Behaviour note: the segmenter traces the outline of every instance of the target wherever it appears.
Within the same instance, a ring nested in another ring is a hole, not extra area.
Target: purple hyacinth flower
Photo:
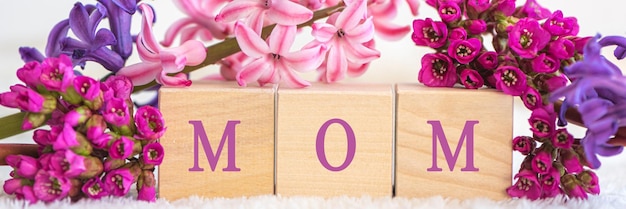
[[[413,21],[413,30],[412,39],[416,45],[421,46],[427,46],[433,48],[439,48],[445,45],[447,41],[448,34],[448,30],[446,24],[440,21],[434,21],[429,18],[423,20],[419,19]]]
[[[449,34],[449,38],[451,41],[454,40],[465,40],[467,37],[467,31],[462,27],[459,27],[452,29]]]
[[[448,49],[448,55],[456,60],[462,64],[467,64],[474,60],[478,55],[482,47],[482,44],[479,39],[475,38],[471,38],[466,40],[452,40],[450,45]]]
[[[551,34],[555,36],[576,36],[579,31],[579,26],[575,17],[568,17],[564,18],[561,10],[557,10],[543,23],[543,28]]]
[[[45,56],[40,52],[36,49],[31,47],[20,47],[19,51],[21,58],[24,62],[33,62],[31,61],[43,62],[46,57],[57,57],[64,53],[61,48],[62,46],[62,42],[67,36],[69,29],[69,20],[65,19],[56,24],[50,32],[48,36],[48,41],[46,47]]]
[[[82,173],[86,171],[85,162],[85,157],[76,154],[70,150],[61,150],[55,152],[50,158],[50,162],[49,166],[51,170],[53,170],[62,174],[66,177],[71,178],[78,177]]]
[[[528,59],[533,58],[537,55],[538,51],[542,50],[549,42],[551,37],[549,33],[541,27],[536,19],[528,18],[522,18],[514,25],[507,28],[509,39],[508,38],[509,47],[522,58],[526,58]]]
[[[40,66],[42,69],[42,73],[40,79],[45,88],[51,91],[64,92],[70,86],[74,76],[73,66],[71,61],[69,57],[63,54],[62,54],[57,58],[51,57],[44,60]]]
[[[529,110],[533,110],[542,106],[543,106],[543,101],[541,96],[537,90],[529,86],[528,86],[526,90],[522,93],[521,98],[524,104]]]
[[[446,55],[442,53],[431,53],[423,56],[421,60],[421,64],[422,66],[419,72],[418,81],[422,83],[427,86],[434,87],[449,87],[453,86],[457,82],[457,78],[454,66],[452,60]]]
[[[541,186],[537,178],[537,174],[535,172],[528,170],[523,170],[516,174],[514,178],[519,180],[516,183],[510,187],[506,189],[507,194],[512,197],[525,197],[532,200],[535,200],[541,197]]]
[[[134,141],[124,136],[121,136],[120,138],[112,143],[108,151],[109,151],[109,155],[111,158],[118,159],[125,159],[131,156],[133,152],[134,142]]]
[[[116,43],[116,38],[110,30],[104,28],[97,30],[100,22],[106,15],[107,9],[98,3],[93,10],[89,11],[87,7],[80,2],[75,4],[70,13],[69,24],[72,31],[78,39],[68,37],[63,42],[63,50],[71,53],[75,64],[84,68],[86,61],[93,61],[99,63],[104,67],[112,72],[116,72],[123,67],[124,61],[121,56],[107,47],[108,46]]]
[[[132,16],[136,12],[138,0],[98,0],[106,9],[108,19],[111,32],[115,35],[116,43],[112,47],[113,51],[117,52],[125,61],[132,53],[133,42],[133,38],[130,31],[131,28]]]
[[[477,60],[480,66],[487,70],[491,70],[496,69],[496,68],[498,65],[498,56],[496,52],[492,51],[487,51],[482,53],[481,53],[476,60]]]
[[[103,179],[104,187],[109,194],[116,196],[122,196],[126,195],[129,191],[133,182],[134,182],[134,178],[129,169],[125,168],[122,168],[114,170],[108,172]]]
[[[462,71],[460,75],[461,83],[468,89],[477,89],[483,86],[484,85],[484,81],[481,75],[475,70],[467,68]]]
[[[130,116],[129,109],[127,105],[126,100],[118,98],[112,98],[111,100],[107,100],[105,105],[105,109],[103,110],[103,114],[105,121],[113,125],[117,126],[121,126],[128,125],[130,121]]]
[[[7,164],[15,169],[15,173],[20,177],[28,179],[34,179],[36,174],[41,168],[40,164],[38,163],[37,159],[34,158],[29,156],[21,155],[8,155],[5,160]]]
[[[460,8],[459,3],[452,1],[444,1],[439,3],[438,12],[440,17],[443,22],[450,23],[457,21],[461,19],[461,14],[462,12]]]
[[[549,137],[554,133],[555,129],[554,125],[556,121],[556,114],[553,112],[551,104],[550,106],[546,106],[539,108],[533,110],[530,117],[528,121],[531,126],[531,130],[533,134],[539,137]]]
[[[531,64],[533,71],[540,73],[553,73],[560,69],[560,60],[556,59],[549,55],[544,54],[546,53],[542,53],[532,59]]]
[[[145,145],[142,152],[143,154],[143,160],[145,164],[154,165],[159,165],[161,164],[164,157],[164,150],[161,144],[159,143],[151,143],[146,145]]]
[[[81,189],[82,192],[88,197],[92,199],[99,199],[101,198],[109,195],[107,190],[104,188],[104,184],[100,179],[99,177],[95,177],[86,181],[83,185]]]
[[[512,66],[505,65],[496,69],[494,76],[496,80],[496,88],[503,91],[505,93],[514,96],[518,96],[522,94],[524,90],[526,90],[527,85],[526,76],[519,68]]]
[[[66,177],[54,171],[40,170],[35,177],[35,181],[33,185],[33,191],[35,196],[40,200],[46,202],[51,202],[55,200],[59,200],[66,197],[70,191],[71,185],[70,180]]]
[[[137,129],[137,133],[135,137],[139,139],[152,140],[158,139],[165,133],[166,129],[163,118],[161,113],[158,109],[151,106],[143,106],[138,108],[135,117],[135,122]]]
[[[45,58],[45,56],[35,48],[33,47],[20,47],[19,49],[19,53],[21,58],[25,63],[36,62],[38,63],[43,61]]]
[[[607,36],[603,38],[597,43],[604,47],[605,46],[609,46],[616,45],[617,47],[614,52],[614,56],[618,59],[622,59],[626,57],[626,37],[618,36]]]

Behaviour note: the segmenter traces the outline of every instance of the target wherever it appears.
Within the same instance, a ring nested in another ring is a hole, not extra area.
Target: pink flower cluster
[[[598,178],[591,170],[585,170],[584,166],[589,167],[580,140],[575,138],[563,127],[565,123],[558,123],[553,103],[543,100],[552,92],[566,85],[569,81],[563,72],[565,67],[581,59],[584,47],[589,38],[577,37],[579,30],[576,17],[564,17],[561,11],[552,12],[538,4],[535,0],[527,0],[525,4],[516,8],[516,0],[427,0],[428,4],[438,10],[440,21],[429,18],[414,20],[412,38],[415,44],[432,48],[436,51],[422,56],[418,80],[426,86],[441,87],[451,87],[460,84],[469,89],[475,89],[485,87],[495,88],[513,96],[519,96],[532,114],[528,121],[531,127],[532,136],[518,136],[513,139],[513,149],[527,156],[516,177],[517,182],[506,190],[511,197],[525,197],[532,199],[551,197],[561,194],[565,194],[571,197],[587,197],[587,193],[599,194]]]
[[[108,195],[123,196],[129,192],[132,184],[137,183],[138,199],[150,201],[155,201],[154,167],[163,161],[164,149],[157,140],[163,135],[166,129],[162,116],[158,109],[148,106],[139,107],[133,117],[133,104],[130,97],[133,87],[130,80],[122,76],[110,76],[103,83],[87,76],[75,75],[71,61],[65,54],[58,57],[47,58],[41,63],[35,61],[27,63],[17,71],[18,78],[25,83],[12,86],[10,92],[0,93],[0,105],[18,109],[27,112],[22,126],[25,130],[35,128],[45,124],[51,129],[39,129],[34,132],[33,139],[39,147],[39,155],[35,157],[20,155],[11,155],[6,158],[7,164],[13,167],[12,178],[4,183],[4,192],[33,203],[38,201],[49,202],[70,197],[73,201],[83,197],[98,199]]]

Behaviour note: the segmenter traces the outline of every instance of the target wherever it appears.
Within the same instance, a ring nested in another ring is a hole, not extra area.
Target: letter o
[[[318,159],[323,166],[328,170],[337,172],[343,170],[349,166],[353,159],[355,155],[356,147],[356,141],[354,132],[348,123],[341,119],[335,118],[329,120],[322,125],[319,130],[317,135],[316,142],[316,151]],[[347,152],[346,157],[342,165],[335,167],[329,164],[327,160],[324,147],[325,139],[326,132],[329,126],[334,123],[342,125],[346,133],[347,139]]]

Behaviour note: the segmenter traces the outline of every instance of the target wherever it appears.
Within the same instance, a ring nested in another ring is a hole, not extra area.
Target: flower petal
[[[137,38],[137,42],[141,47],[138,46],[137,49],[142,60],[152,60],[157,59],[156,53],[157,55],[161,49],[156,40],[152,31],[152,26],[154,18],[154,14],[152,9],[149,5],[145,4],[140,4],[139,7],[141,9],[143,18],[142,19],[141,31]]]
[[[356,63],[364,63],[371,62],[371,61],[380,57],[380,52],[374,49],[371,49],[363,44],[359,43],[349,43],[349,41],[347,42],[343,42],[342,44],[345,48],[345,52],[348,59],[349,60]]]
[[[303,80],[303,79],[296,75],[290,70],[288,66],[287,66],[282,62],[277,62],[277,66],[276,67],[279,72],[280,72],[281,78],[286,84],[288,87],[297,88],[302,88],[312,85],[307,81]]]
[[[249,83],[257,80],[264,73],[274,69],[269,69],[270,66],[266,57],[261,57],[242,67],[242,70],[237,74],[236,78],[239,85],[244,87]]]
[[[261,6],[260,1],[235,0],[227,4],[219,13],[215,18],[215,22],[230,22],[238,20],[248,16],[251,14],[260,12]]]
[[[95,35],[92,45],[93,48],[99,48],[104,47],[108,45],[114,44],[116,43],[116,39],[114,35],[110,30],[102,28],[103,29],[98,30],[98,31]]]
[[[366,13],[366,0],[355,0],[350,3],[346,7],[339,15],[334,25],[338,28],[350,29],[356,26],[364,17]]]
[[[259,58],[266,55],[270,53],[269,47],[258,34],[251,29],[247,26],[239,22],[237,22],[235,26],[235,33],[236,39],[242,51],[247,55],[253,58]]]
[[[267,16],[269,20],[278,24],[283,25],[290,25],[294,26],[305,22],[309,20],[313,17],[313,12],[309,9],[301,5],[288,0],[267,0],[271,2],[271,6],[267,12]]]
[[[192,83],[188,78],[186,74],[182,73],[179,73],[174,76],[168,76],[166,72],[162,71],[160,75],[161,76],[156,77],[157,84],[158,83],[164,85],[162,86],[182,87],[186,87],[191,85]]]
[[[341,45],[335,45],[329,49],[328,56],[327,60],[326,81],[330,83],[343,79],[348,66],[347,57],[346,59],[345,51]]]
[[[164,40],[159,43],[163,45],[163,46],[168,47],[172,44],[177,34],[184,28],[192,24],[193,22],[194,21],[190,18],[183,18],[173,23],[167,30],[165,34]]]
[[[334,26],[330,24],[326,23],[315,23],[311,26],[312,28],[312,34],[315,38],[317,41],[322,42],[324,43],[329,41],[335,36],[337,32],[337,28]]]
[[[169,54],[175,57],[175,59],[179,60],[183,58],[185,59],[183,63],[181,63],[183,68],[186,64],[186,66],[194,66],[199,64],[203,62],[206,57],[206,50],[202,42],[195,40],[188,40],[181,45],[177,47],[166,49],[161,51],[161,61],[165,66],[165,62],[173,59],[163,55],[164,54]],[[168,72],[169,73],[175,73],[173,72]],[[179,72],[178,70],[174,72]]]
[[[149,83],[155,79],[162,69],[161,63],[155,62],[142,62],[144,63],[139,63],[127,66],[119,70],[116,74],[118,75],[125,76],[131,80],[135,86],[143,85]]]
[[[350,39],[350,40],[354,42],[363,43],[369,41],[373,39],[375,30],[374,31],[374,26],[372,21],[372,17],[369,17],[362,23],[358,25],[351,30],[349,31],[345,31],[346,37]]]
[[[419,5],[419,0],[406,0],[406,1],[408,4],[410,9],[413,16],[417,16],[420,3]]]
[[[33,61],[41,62],[45,59],[44,55],[35,48],[29,47],[20,47],[19,50],[20,56],[22,60],[26,63]]]
[[[62,41],[66,38],[70,27],[69,24],[69,20],[67,19],[56,24],[53,28],[48,36],[48,39],[46,47],[45,53],[47,57],[56,57],[61,54],[61,45]]]
[[[268,40],[269,50],[274,53],[281,55],[288,54],[289,50],[295,39],[296,31],[296,26],[292,26],[276,25],[273,30],[271,34],[269,35]]]
[[[320,45],[313,48],[305,49],[287,54],[283,55],[283,58],[287,65],[291,67],[295,70],[299,72],[306,72],[314,70],[321,65],[324,60],[327,51],[327,47],[324,45]]]
[[[92,39],[93,33],[90,33],[92,29],[89,22],[89,14],[83,4],[77,1],[74,6],[70,12],[69,17],[69,25],[72,31],[78,39],[85,41],[89,41]]]
[[[412,31],[411,30],[410,26],[403,26],[397,25],[389,22],[383,21],[385,22],[378,22],[381,21],[375,18],[374,19],[375,31],[378,37],[390,41],[397,41],[401,39],[407,34]]]

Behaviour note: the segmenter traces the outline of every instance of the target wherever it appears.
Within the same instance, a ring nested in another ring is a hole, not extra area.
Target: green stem
[[[206,48],[207,52],[207,55],[204,61],[198,65],[185,67],[182,71],[184,73],[189,73],[215,63],[222,59],[240,51],[240,48],[235,38],[228,38],[221,42],[210,46]],[[22,122],[26,113],[21,112],[0,118],[0,139],[2,139],[22,133],[26,131],[21,129]],[[312,19],[304,23],[298,25],[298,28],[300,28],[312,25],[317,20],[327,17],[336,12],[343,10],[344,6],[343,2],[342,2],[332,7],[330,7],[314,12]],[[147,84],[139,86],[135,86],[133,92],[138,92],[156,85],[158,84],[154,80]],[[270,34],[275,25],[271,25],[263,28],[261,35],[264,39]],[[105,78],[111,75],[109,73]]]

